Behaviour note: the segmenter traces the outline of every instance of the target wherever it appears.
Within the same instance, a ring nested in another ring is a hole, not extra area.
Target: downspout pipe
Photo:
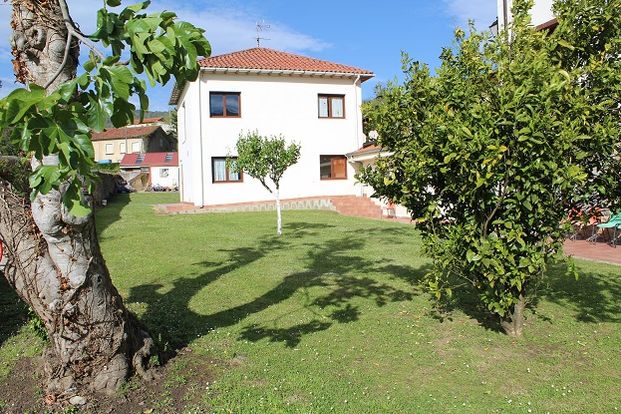
[[[362,115],[358,100],[358,87],[361,77],[359,73],[354,83],[354,88],[356,115],[356,121],[355,119],[356,127],[356,147],[354,151],[361,147],[360,128],[361,123],[362,125]],[[364,196],[364,187],[360,185],[360,196]]]
[[[361,78],[361,75],[358,74],[356,79],[354,82],[354,90],[356,109],[356,142],[357,148],[354,150],[356,150],[361,146],[360,137],[360,124],[362,123],[362,119],[361,108],[359,108],[358,95],[358,90],[357,88]],[[360,112],[360,118],[357,117]]]

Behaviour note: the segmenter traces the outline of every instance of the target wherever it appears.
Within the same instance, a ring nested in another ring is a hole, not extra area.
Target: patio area
[[[607,263],[621,265],[621,246],[616,248],[605,242],[591,243],[585,240],[566,240],[564,246],[565,253],[569,256],[584,259]]]

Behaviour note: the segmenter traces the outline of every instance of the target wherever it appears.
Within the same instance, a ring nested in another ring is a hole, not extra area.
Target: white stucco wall
[[[200,115],[199,109],[198,83],[194,82],[187,85],[180,97],[178,108],[178,147],[180,178],[180,191],[181,201],[186,202],[200,201],[202,192],[199,186],[201,180],[198,176],[200,173],[199,155],[200,151],[199,147],[200,141],[200,123],[198,119]]]
[[[261,135],[283,135],[287,141],[301,143],[301,157],[298,163],[288,169],[281,182],[281,198],[288,198],[333,195],[357,195],[353,167],[348,164],[347,180],[320,180],[319,155],[344,155],[358,149],[363,143],[361,105],[361,89],[354,79],[261,75],[216,74],[202,72],[200,79],[187,87],[179,102],[179,109],[185,104],[185,126],[179,130],[180,163],[183,167],[183,200],[199,206],[270,200],[274,197],[256,180],[244,175],[243,183],[212,183],[212,157],[224,157],[235,154],[235,143],[241,133],[257,129]],[[210,118],[209,111],[209,92],[240,92],[241,118]],[[345,119],[318,119],[318,94],[345,95]],[[202,181],[200,175],[202,154]]]
[[[174,167],[167,166],[165,167],[151,167],[150,172],[151,185],[154,186],[159,185],[163,187],[170,188],[178,187],[179,183],[179,167]],[[163,170],[168,170],[166,175],[164,178],[162,175]]]
[[[553,0],[535,0],[535,3],[531,12],[532,16],[532,23],[536,26],[554,19],[553,11],[552,13]],[[507,3],[507,9],[506,13],[509,22],[512,21],[511,14],[512,0],[497,0],[497,6],[499,22],[500,27],[505,25],[504,17],[505,15],[504,8],[504,4]]]

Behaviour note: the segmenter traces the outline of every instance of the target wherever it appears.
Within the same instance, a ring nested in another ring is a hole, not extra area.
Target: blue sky
[[[206,29],[206,35],[212,45],[214,55],[254,47],[256,43],[255,23],[263,20],[272,27],[261,36],[271,39],[262,41],[262,46],[356,66],[374,71],[376,78],[363,84],[363,97],[372,98],[375,83],[401,78],[400,52],[405,51],[413,58],[435,67],[442,47],[451,44],[453,31],[456,26],[464,26],[469,18],[475,19],[478,28],[485,28],[496,18],[496,0],[386,0],[382,2],[366,0],[324,0],[304,1],[282,0],[229,0],[211,1],[201,0],[189,1],[153,0],[150,10],[175,10],[181,18]],[[102,0],[68,0],[72,15],[86,34],[94,29],[96,10],[101,7]],[[0,47],[0,78],[3,84],[0,95],[4,96],[14,88],[10,51],[7,40]],[[151,110],[166,110],[171,84],[150,90]],[[10,6],[3,2],[0,5],[0,18],[6,22],[0,25],[0,37],[7,39],[9,35]]]

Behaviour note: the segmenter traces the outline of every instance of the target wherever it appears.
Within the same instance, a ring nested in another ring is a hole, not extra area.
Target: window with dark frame
[[[210,117],[241,117],[240,102],[240,92],[210,92]]]
[[[321,180],[330,180],[347,179],[347,157],[343,155],[320,155],[320,176]]]
[[[242,172],[236,172],[231,168],[227,164],[227,157],[212,157],[212,183],[228,183],[243,182],[243,176]],[[232,164],[236,163],[236,157],[230,158]]]
[[[318,94],[318,114],[319,118],[345,118],[344,95],[336,95]]]

